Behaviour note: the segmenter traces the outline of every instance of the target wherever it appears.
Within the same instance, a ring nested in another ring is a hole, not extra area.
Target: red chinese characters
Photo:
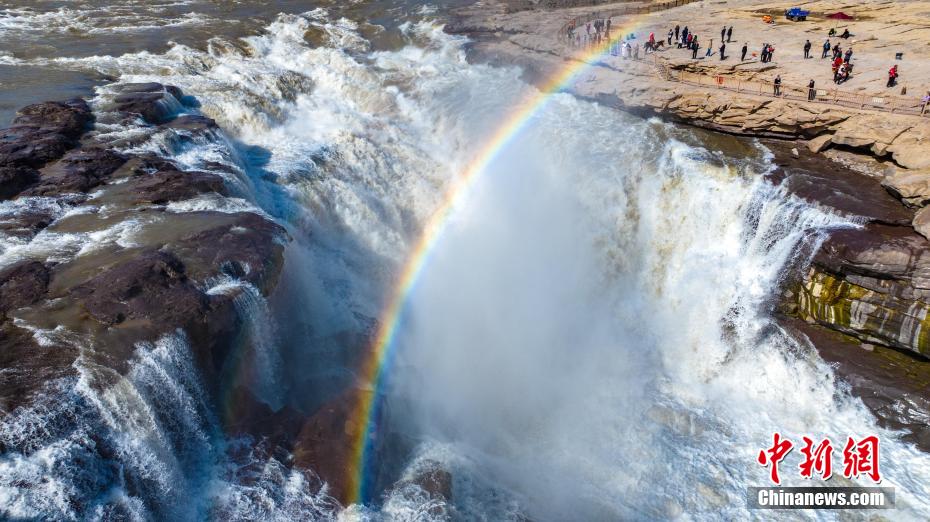
[[[831,441],[825,437],[814,449],[813,439],[805,436],[803,440],[805,444],[800,450],[804,457],[799,466],[801,477],[808,478],[812,478],[815,472],[824,480],[829,479],[832,475],[832,461],[833,449]]]
[[[778,473],[778,464],[790,452],[793,447],[793,443],[786,439],[782,439],[781,435],[776,432],[773,436],[773,443],[770,448],[760,451],[757,460],[760,465],[764,466],[771,465],[771,480],[776,484],[780,484],[780,479]]]
[[[842,453],[843,459],[843,476],[850,479],[857,479],[864,476],[879,484],[882,480],[879,468],[879,438],[873,435],[857,441],[852,437],[848,437]],[[801,438],[804,444],[800,449],[802,459],[798,466],[802,478],[812,478],[817,477],[823,480],[829,480],[833,474],[833,458],[834,448],[830,438],[824,438],[815,444],[815,439],[805,436]],[[780,462],[790,453],[794,446],[792,442],[775,432],[771,446],[758,452],[757,462],[763,466],[770,466],[770,478],[775,485],[781,485],[778,466]]]
[[[873,435],[864,438],[857,442],[851,437],[849,437],[843,451],[844,475],[849,478],[857,478],[863,474],[869,477],[873,482],[878,483],[882,480],[879,469],[879,438]]]

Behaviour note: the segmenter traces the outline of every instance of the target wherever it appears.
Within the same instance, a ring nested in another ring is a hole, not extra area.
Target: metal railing
[[[696,86],[733,91],[741,93],[784,99],[901,114],[908,114],[922,116],[930,116],[930,107],[926,107],[921,98],[915,97],[907,97],[875,93],[868,94],[854,93],[833,88],[798,86],[783,83],[777,88],[774,82],[745,80],[719,75],[712,75],[676,70],[661,63],[654,57],[656,68],[662,71],[661,76],[668,80]]]

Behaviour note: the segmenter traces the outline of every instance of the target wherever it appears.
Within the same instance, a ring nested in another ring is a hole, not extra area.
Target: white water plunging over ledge
[[[769,166],[763,155],[738,159],[687,144],[666,124],[631,117],[559,94],[481,177],[472,194],[456,211],[408,303],[388,392],[386,425],[417,443],[404,468],[433,459],[453,474],[453,497],[447,511],[455,518],[557,520],[746,518],[745,486],[766,484],[766,472],[754,460],[776,430],[794,437],[882,434],[886,485],[897,487],[898,519],[926,519],[930,458],[878,427],[860,401],[851,399],[817,355],[781,331],[768,315],[768,300],[794,257],[829,227],[853,226],[775,189],[759,176]],[[250,329],[251,336],[269,332],[260,355],[269,362],[263,392],[309,415],[349,382],[350,372],[422,223],[439,202],[446,188],[528,87],[516,71],[466,63],[460,40],[427,23],[404,27],[408,45],[401,50],[372,52],[354,24],[317,10],[303,16],[281,16],[263,35],[245,39],[246,53],[216,41],[206,53],[178,45],[166,53],[73,59],[71,66],[98,68],[125,81],[156,81],[177,85],[198,98],[204,113],[218,120],[229,137],[174,145],[155,140],[142,145],[190,168],[209,170],[222,163],[237,177],[244,201],[285,223],[291,236],[285,272],[267,307],[245,295],[239,305],[254,320],[275,322]],[[69,499],[102,505],[124,502],[138,517],[404,520],[429,518],[431,503],[405,489],[385,490],[384,502],[341,509],[280,460],[261,451],[241,451],[221,434],[216,409],[199,387],[181,338],[170,336],[152,345],[137,346],[130,376],[110,388],[75,384],[49,400],[76,392],[82,400],[66,414],[79,428],[35,435],[36,420],[23,414],[4,417],[0,438],[12,451],[0,458],[0,501],[22,517],[79,518],[67,509]],[[86,473],[82,442],[95,430],[112,438],[123,473]],[[62,503],[48,503],[22,488],[48,475]],[[123,487],[136,476],[152,481],[151,496],[130,498]],[[312,27],[328,35],[328,44],[313,48],[303,37]],[[204,199],[170,209],[178,213],[227,203]],[[177,484],[183,484],[191,505],[176,505]],[[798,518],[833,518],[831,513],[798,512]],[[783,469],[798,465],[795,451]]]

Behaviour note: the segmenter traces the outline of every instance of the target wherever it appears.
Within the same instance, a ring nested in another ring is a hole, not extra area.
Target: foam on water
[[[542,520],[624,518],[746,518],[743,487],[767,483],[754,457],[776,430],[796,439],[801,435],[882,435],[885,484],[897,487],[898,518],[926,519],[930,458],[876,425],[868,411],[835,381],[832,371],[809,347],[790,338],[770,317],[770,302],[787,265],[802,263],[827,228],[857,225],[811,207],[762,180],[767,158],[725,159],[666,136],[667,128],[560,95],[486,172],[468,202],[460,209],[411,300],[389,393],[386,426],[416,441],[397,478],[409,480],[373,506],[338,506],[317,478],[247,440],[225,440],[181,331],[137,347],[124,376],[81,358],[75,379],[62,380],[47,401],[8,415],[0,423],[0,439],[9,450],[0,459],[0,498],[9,516],[266,519],[418,520],[438,518]],[[261,34],[236,43],[215,39],[205,52],[175,44],[168,52],[55,59],[45,62],[117,75],[121,82],[157,81],[179,86],[201,102],[200,112],[217,120],[225,131],[183,140],[104,122],[97,133],[145,139],[135,148],[168,156],[186,168],[217,170],[236,187],[238,199],[201,198],[169,205],[169,212],[260,210],[285,225],[291,237],[280,290],[267,301],[241,280],[214,281],[211,294],[238,292],[236,306],[248,323],[258,378],[252,383],[270,404],[312,409],[351,379],[351,356],[363,348],[408,248],[448,184],[528,86],[517,71],[467,63],[461,40],[426,22],[402,27],[410,45],[396,51],[372,51],[354,23],[316,10],[301,16],[282,15]],[[137,222],[78,237],[43,236],[2,251],[3,258],[77,256],[103,243],[131,244]],[[453,474],[453,499],[446,505],[409,482],[422,467],[437,462]],[[312,46],[304,40],[311,28],[325,35],[325,45]],[[116,90],[102,87],[94,106],[104,107]],[[798,512],[799,519],[833,518],[829,513]],[[58,331],[35,334],[75,343]],[[783,469],[798,465],[794,453]]]

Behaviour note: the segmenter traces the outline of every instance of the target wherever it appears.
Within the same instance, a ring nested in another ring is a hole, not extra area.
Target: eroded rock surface
[[[245,323],[235,303],[246,284],[267,295],[274,290],[288,237],[282,228],[268,218],[252,212],[170,212],[165,205],[206,195],[220,198],[228,193],[223,175],[200,171],[186,172],[169,160],[149,153],[125,153],[115,148],[125,144],[106,140],[89,131],[96,116],[84,101],[39,103],[22,109],[10,128],[0,132],[0,200],[7,200],[0,214],[0,236],[21,248],[21,254],[0,267],[0,321],[4,367],[0,381],[0,402],[6,412],[24,404],[48,384],[48,379],[71,374],[79,346],[91,340],[93,348],[83,351],[86,361],[124,373],[137,345],[182,331],[209,391],[213,390]],[[141,137],[168,130],[190,137],[220,132],[213,120],[196,114],[181,115],[183,93],[175,87],[152,83],[122,85],[110,104],[104,103],[103,118],[139,127]],[[52,243],[37,249],[29,245],[45,232],[70,237],[99,234],[126,224],[132,227],[134,238],[125,244],[111,242],[85,250]],[[226,285],[218,291],[210,290],[220,280]],[[83,212],[68,212],[81,204]]]

